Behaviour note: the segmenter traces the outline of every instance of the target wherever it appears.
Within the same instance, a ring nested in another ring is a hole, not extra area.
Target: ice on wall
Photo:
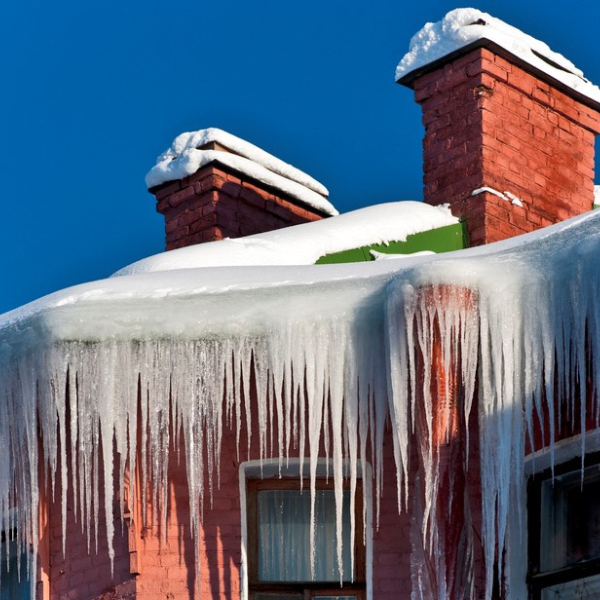
[[[483,549],[486,567],[485,598],[491,597],[495,557],[503,555],[511,494],[523,483],[526,441],[540,419],[546,419],[547,446],[555,442],[553,406],[556,393],[579,422],[585,425],[588,396],[598,411],[600,336],[600,273],[595,265],[600,248],[600,214],[591,213],[554,227],[486,247],[441,255],[325,267],[251,267],[245,280],[239,269],[207,269],[213,287],[194,283],[195,270],[114,278],[94,292],[89,287],[58,302],[4,317],[0,331],[0,446],[5,456],[0,467],[0,509],[3,519],[16,527],[20,546],[38,548],[39,466],[44,465],[54,486],[58,473],[63,487],[55,492],[66,510],[67,485],[73,489],[78,517],[89,534],[92,553],[98,526],[112,536],[113,466],[119,490],[142,445],[141,468],[155,500],[165,488],[171,425],[184,444],[195,535],[201,535],[200,509],[209,510],[208,497],[217,493],[222,440],[230,421],[239,444],[248,414],[258,426],[250,432],[264,457],[278,457],[283,465],[295,446],[309,463],[313,496],[320,446],[328,446],[334,487],[339,498],[346,473],[354,491],[360,460],[373,463],[375,504],[381,495],[383,439],[392,432],[399,510],[413,512],[413,597],[442,598],[474,595],[473,546],[479,542],[468,537],[471,507],[448,499],[458,498],[480,467]],[[105,525],[98,522],[100,490],[104,488]],[[473,422],[478,423],[479,439],[467,438]],[[469,462],[470,448],[477,451],[479,467]],[[258,405],[245,402],[253,385]],[[142,390],[141,422],[137,418],[138,390]],[[452,553],[456,539],[462,540],[460,554]],[[161,296],[155,293],[158,281],[166,287]],[[243,460],[248,449],[238,448]]]
[[[450,11],[440,22],[428,23],[411,38],[409,50],[401,60],[396,69],[396,81],[478,40],[488,40],[497,44],[515,56],[592,100],[600,103],[600,89],[584,77],[583,72],[570,61],[560,54],[551,50],[547,44],[528,35],[514,27],[486,13],[474,8],[463,8]]]

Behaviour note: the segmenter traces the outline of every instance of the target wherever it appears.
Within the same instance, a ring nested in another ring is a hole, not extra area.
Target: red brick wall
[[[157,211],[165,216],[166,249],[169,250],[203,242],[219,240],[228,237],[234,238],[264,232],[320,219],[327,215],[307,206],[303,205],[275,190],[240,176],[234,172],[213,164],[202,168],[196,173],[181,180],[169,183],[149,190],[157,197]]]
[[[594,178],[594,138],[600,131],[600,114],[484,47],[472,51],[434,71],[417,78],[414,83],[416,101],[422,106],[424,130],[424,200],[431,204],[451,203],[454,214],[466,218],[472,244],[477,245],[525,233],[566,219],[592,209]],[[522,208],[488,193],[471,198],[471,191],[485,186],[502,192],[509,191],[524,201]]]
[[[194,548],[189,527],[189,507],[184,460],[178,466],[174,457],[171,463],[171,478],[168,539],[166,543],[161,543],[159,526],[155,525],[144,530],[137,542],[140,574],[137,578],[137,600],[151,600],[209,598],[213,600],[233,600],[240,598],[241,580],[241,535],[242,529],[239,480],[239,463],[236,457],[235,432],[224,429],[220,486],[215,492],[211,508],[207,491],[204,510],[200,550],[200,596],[195,595],[196,586]],[[380,528],[373,531],[373,565],[372,572],[374,600],[396,600],[401,592],[409,598],[411,586],[410,561],[410,515],[398,515],[398,509],[392,441],[390,436],[384,447],[384,463],[386,471],[385,489],[381,504]],[[247,445],[243,431],[240,446],[242,460],[258,458],[258,428],[253,426],[254,433],[250,455],[246,452]]]
[[[136,539],[137,562],[138,570],[136,600],[156,600],[206,598],[213,600],[230,600],[240,597],[241,527],[238,469],[235,457],[235,434],[224,437],[220,488],[215,490],[211,508],[208,489],[206,489],[206,499],[199,540],[194,541],[190,524],[190,508],[184,452],[182,448],[181,461],[177,460],[176,452],[172,451],[169,469],[169,484],[166,539],[163,539],[159,513],[150,501],[146,504],[148,510],[146,527],[138,528]],[[196,570],[196,550],[198,546],[200,560],[199,581]],[[141,524],[141,505],[136,511]]]
[[[87,537],[73,517],[73,510],[68,510],[67,543],[66,556],[62,555],[62,531],[59,502],[50,504],[50,525],[48,531],[50,542],[50,594],[44,597],[54,600],[187,600],[203,598],[214,600],[234,600],[240,597],[241,539],[242,528],[239,483],[239,463],[236,457],[235,432],[224,429],[220,488],[215,487],[212,507],[207,489],[201,535],[198,544],[200,560],[200,575],[198,583],[195,567],[196,542],[192,539],[184,454],[178,463],[176,451],[171,453],[168,501],[168,527],[164,542],[157,508],[149,501],[146,526],[142,526],[140,493],[132,514],[131,533],[126,526],[122,536],[120,520],[115,520],[115,573],[111,576],[102,515],[100,519],[99,551],[96,555],[93,539],[91,554],[87,553]],[[410,595],[411,583],[410,558],[411,514],[399,515],[396,493],[395,467],[391,434],[384,444],[385,487],[382,498],[379,528],[373,530],[373,556],[372,575],[374,600],[391,600]],[[250,455],[246,456],[246,440],[241,440],[242,459],[258,457],[258,436],[256,428]],[[118,515],[118,501],[114,513]]]
[[[411,597],[412,584],[411,577],[411,528],[412,516],[409,511],[398,514],[398,503],[395,485],[396,481],[396,467],[393,455],[393,442],[389,431],[384,442],[384,490],[381,498],[379,528],[374,514],[373,533],[373,563],[372,567],[373,595],[374,600],[396,600]],[[413,504],[411,499],[408,504]]]
[[[44,535],[49,541],[49,566],[50,594],[44,597],[53,600],[189,600],[201,598],[216,600],[234,600],[240,597],[241,539],[242,529],[239,482],[239,466],[234,432],[225,427],[221,456],[220,487],[215,487],[212,506],[207,488],[200,539],[196,541],[192,538],[185,457],[182,449],[179,462],[173,447],[170,453],[166,540],[164,540],[159,511],[151,501],[146,501],[147,517],[145,524],[142,519],[142,495],[139,481],[136,501],[122,536],[119,515],[119,500],[115,498],[115,571],[111,576],[104,529],[103,510],[100,515],[99,549],[96,555],[93,537],[91,555],[87,551],[87,534],[81,531],[81,521],[75,522],[72,507],[74,502],[69,501],[66,556],[62,555],[62,530],[60,501],[50,503],[49,525]],[[384,443],[384,486],[381,498],[379,528],[374,513],[373,538],[372,587],[374,600],[394,600],[409,596],[412,588],[411,571],[411,537],[414,533],[413,507],[418,458],[412,455],[413,475],[410,479],[409,510],[399,514],[392,437],[388,430]],[[480,534],[478,477],[469,477],[468,485],[472,503],[472,523],[476,541]],[[253,440],[249,455],[243,427],[240,443],[241,460],[259,458],[257,423],[253,423]],[[471,433],[470,474],[478,474],[477,433],[475,428]],[[480,552],[476,549],[477,590],[481,589],[483,573]],[[200,557],[199,581],[196,572],[196,547]],[[470,420],[476,428],[476,417]]]
[[[45,590],[39,599],[62,600],[131,600],[135,597],[135,580],[130,571],[128,525],[121,529],[120,511],[118,498],[113,502],[115,532],[114,541],[115,558],[113,572],[111,569],[105,527],[104,496],[100,495],[100,504],[97,549],[94,533],[91,532],[89,553],[88,548],[87,526],[82,532],[82,518],[79,513],[75,520],[74,502],[71,489],[67,504],[66,547],[63,555],[62,528],[62,513],[60,498],[61,485],[59,480],[56,488],[57,492],[55,500],[48,504],[48,525],[43,529],[41,545],[48,556],[43,558],[40,567],[48,573],[49,590]]]
[[[442,362],[439,358],[434,363],[434,393],[435,443],[440,443],[441,473],[463,476],[464,498],[468,498],[468,519],[464,517],[462,506],[454,509],[439,526],[449,528],[440,535],[449,538],[465,526],[471,532],[474,542],[475,589],[477,597],[484,592],[485,571],[481,546],[481,500],[479,470],[477,408],[473,408],[470,421],[469,472],[463,473],[466,449],[463,410],[458,363],[447,395]],[[241,539],[242,527],[239,484],[239,464],[234,431],[225,428],[221,456],[220,487],[215,489],[212,507],[206,494],[200,549],[200,597],[216,600],[230,600],[240,597]],[[184,461],[178,464],[172,451],[170,469],[170,496],[168,542],[160,543],[160,529],[156,524],[144,530],[137,543],[139,570],[137,599],[156,600],[166,598],[195,598],[194,548],[189,527],[189,505]],[[412,471],[409,480],[410,495],[408,509],[399,515],[392,435],[388,429],[385,436],[383,458],[384,480],[378,524],[373,506],[373,561],[371,571],[373,600],[393,600],[410,597],[413,584],[411,574],[412,547],[411,538],[419,534],[419,520],[415,518],[415,483],[419,467],[417,438],[412,438]],[[448,302],[466,302],[474,311],[476,299],[464,290],[445,287],[423,289],[425,296],[438,295]],[[254,421],[251,428],[254,433],[249,453],[246,435],[247,427],[243,424],[240,444],[240,460],[259,459],[258,423]],[[441,483],[439,503],[441,514],[453,483]],[[457,561],[465,558],[453,552],[448,558],[448,568],[453,571]],[[442,341],[436,337],[437,351],[439,355]],[[332,456],[323,447],[320,456]],[[255,407],[251,412],[254,417],[259,413]],[[272,438],[277,439],[276,423]],[[255,405],[259,401],[254,394],[252,400]]]

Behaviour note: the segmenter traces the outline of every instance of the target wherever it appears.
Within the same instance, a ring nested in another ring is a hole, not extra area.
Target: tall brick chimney
[[[158,160],[146,177],[149,190],[157,198],[157,211],[165,216],[166,250],[173,249],[204,242],[250,235],[311,221],[337,214],[336,210],[327,200],[328,192],[326,188],[304,173],[247,142],[216,128],[210,128],[195,132],[182,134],[175,139],[172,145]]]
[[[594,199],[594,138],[600,131],[600,90],[584,78],[582,73],[563,57],[551,51],[547,46],[485,13],[470,8],[450,12],[440,23],[429,24],[413,38],[410,50],[398,66],[397,81],[414,89],[416,101],[422,106],[424,130],[424,201],[431,204],[449,203],[454,214],[466,219],[472,245],[484,244],[535,230],[591,210]]]

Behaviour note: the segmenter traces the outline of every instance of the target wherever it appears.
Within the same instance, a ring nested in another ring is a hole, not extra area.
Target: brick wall
[[[486,48],[478,48],[413,81],[416,101],[422,106],[424,130],[424,200],[431,204],[450,203],[454,213],[466,219],[473,246],[495,241],[538,229],[592,209],[594,180],[594,138],[600,131],[600,113]],[[522,208],[487,192],[471,198],[471,192],[483,186],[512,193],[523,201]]]
[[[412,527],[412,518],[411,511],[398,512],[398,501],[395,487],[396,467],[393,455],[393,444],[389,431],[384,442],[383,466],[384,470],[384,487],[381,499],[379,527],[374,520],[373,541],[373,563],[372,568],[373,600],[397,600],[401,598],[410,598],[412,589],[411,568],[411,547],[410,543]]]
[[[104,531],[104,515],[100,513],[99,547],[96,553],[93,533],[91,550],[88,555],[87,533],[81,531],[81,520],[75,521],[71,500],[68,511],[66,555],[62,554],[62,527],[60,502],[49,504],[49,524],[45,534],[49,539],[49,594],[40,594],[40,599],[63,600],[196,600],[203,598],[214,600],[234,600],[241,597],[241,537],[242,527],[239,484],[239,464],[235,442],[235,432],[226,428],[224,432],[219,488],[215,487],[212,505],[207,490],[200,539],[194,542],[190,526],[190,512],[185,461],[183,450],[179,461],[173,448],[170,456],[167,531],[163,532],[159,511],[151,501],[146,501],[147,519],[143,524],[141,489],[122,534],[119,517],[115,521],[115,571],[111,574]],[[392,439],[390,434],[384,445],[385,486],[382,495],[379,527],[373,529],[373,556],[372,575],[374,600],[394,600],[402,594],[408,597],[411,589],[410,542],[412,517],[410,511],[399,515],[398,509]],[[258,429],[253,427],[255,433],[249,455],[243,431],[240,446],[243,460],[258,458]],[[200,558],[199,579],[196,570],[196,549]],[[117,516],[120,502],[116,498],[114,509]]]
[[[234,431],[225,428],[223,439],[220,485],[214,492],[212,507],[207,492],[205,501],[202,528],[199,544],[200,568],[199,591],[195,571],[195,548],[189,525],[189,508],[184,459],[178,464],[173,451],[170,467],[169,517],[168,538],[166,542],[161,541],[160,528],[156,521],[136,537],[139,571],[137,578],[136,600],[189,600],[203,598],[214,600],[234,600],[240,597],[242,516],[240,505],[239,466]],[[379,528],[373,530],[373,558],[372,575],[374,600],[396,600],[401,593],[409,597],[411,588],[410,553],[411,516],[407,513],[398,515],[393,447],[391,435],[384,445],[385,489],[382,499]],[[250,460],[259,458],[258,423],[253,423],[253,437],[249,454],[244,427],[240,443],[241,460]],[[149,504],[149,517],[157,518]],[[320,455],[325,456],[324,448]]]
[[[119,499],[115,498],[113,503],[115,535],[114,540],[115,561],[111,571],[105,527],[104,496],[100,490],[99,522],[97,540],[93,530],[90,534],[89,547],[87,527],[82,527],[82,514],[75,516],[74,503],[71,487],[67,504],[66,543],[63,555],[62,512],[60,501],[61,484],[59,479],[56,488],[56,497],[41,509],[47,508],[48,516],[47,524],[42,530],[42,539],[40,544],[44,549],[44,555],[40,565],[41,569],[46,572],[48,583],[43,593],[38,593],[39,600],[131,600],[135,597],[135,579],[130,571],[129,537],[128,523],[121,527]],[[91,493],[91,489],[87,488],[85,493]]]
[[[244,177],[234,171],[213,163],[202,168],[194,174],[183,179],[150,189],[157,199],[157,211],[165,216],[166,249],[169,250],[203,242],[219,240],[228,237],[234,238],[264,232],[320,219],[326,215],[285,195],[281,192]]]
[[[209,497],[208,484],[199,539],[194,540],[190,523],[191,518],[184,451],[181,449],[181,460],[177,460],[177,452],[170,453],[167,519],[167,531],[163,532],[157,507],[148,501],[146,526],[136,528],[137,577],[136,600],[190,600],[196,598],[209,598],[213,600],[230,600],[240,597],[241,527],[238,469],[235,460],[235,435],[225,435],[224,440],[220,487],[214,491],[212,506]],[[199,572],[196,571],[196,551],[200,559]],[[140,505],[137,509],[138,523],[142,523]]]
[[[242,515],[240,507],[239,461],[259,459],[258,422],[253,420],[250,428],[254,432],[248,452],[247,426],[242,424],[239,460],[233,431],[225,428],[221,456],[220,485],[214,492],[212,507],[207,495],[199,544],[200,580],[196,580],[194,555],[195,549],[189,526],[189,510],[184,458],[178,464],[175,451],[171,452],[169,524],[167,542],[161,542],[160,529],[156,522],[138,536],[137,545],[139,572],[136,597],[143,600],[192,599],[199,583],[199,597],[215,600],[230,600],[240,597]],[[485,575],[481,545],[481,497],[479,471],[477,407],[473,407],[469,424],[470,443],[467,449],[460,364],[453,365],[452,381],[446,384],[441,353],[442,341],[438,334],[434,341],[434,353],[437,359],[432,362],[435,375],[432,381],[435,444],[439,444],[441,483],[437,501],[441,537],[447,540],[447,570],[452,573],[458,570],[457,561],[464,561],[453,536],[465,534],[473,537],[473,548],[476,596],[483,594]],[[423,493],[415,485],[420,470],[418,438],[412,437],[412,470],[409,482],[410,495],[408,508],[399,514],[392,435],[390,430],[385,433],[383,453],[384,485],[380,499],[379,523],[374,513],[373,534],[372,592],[374,600],[393,600],[410,596],[413,584],[410,561],[414,559],[412,544],[415,536],[420,537],[419,505],[418,494]],[[422,289],[425,298],[436,296],[446,303],[455,302],[466,303],[469,310],[476,310],[476,298],[464,290],[442,286]],[[258,414],[256,403],[261,401],[254,392],[251,400],[255,407],[249,412],[255,419]],[[445,508],[453,491],[460,501],[450,509]],[[320,456],[332,456],[331,448],[327,453],[322,440]],[[468,473],[464,469],[467,450],[470,455]],[[273,424],[273,439],[277,439],[277,424]],[[421,430],[419,439],[425,439],[427,433]],[[291,458],[298,456],[292,451]]]
[[[259,459],[258,423],[254,422],[251,449],[247,452],[246,426],[242,427],[240,444],[241,456],[238,460],[234,431],[225,427],[221,457],[220,485],[215,487],[212,505],[207,488],[200,536],[196,540],[192,537],[185,457],[183,450],[178,454],[171,446],[168,479],[167,531],[163,530],[157,506],[143,496],[139,481],[134,507],[124,506],[128,519],[121,534],[119,498],[115,498],[115,570],[111,575],[104,530],[104,515],[100,510],[99,548],[96,554],[93,534],[91,553],[88,554],[87,533],[81,531],[81,522],[74,519],[73,500],[69,498],[66,556],[62,551],[62,526],[60,501],[49,503],[49,523],[43,534],[49,545],[48,556],[49,594],[42,596],[47,600],[189,600],[204,598],[215,600],[234,600],[240,597],[242,515],[240,505],[239,460]],[[413,438],[412,474],[410,478],[410,497],[408,510],[399,515],[396,482],[396,470],[391,432],[387,430],[384,445],[384,481],[378,528],[374,518],[373,541],[372,587],[374,600],[392,600],[409,596],[413,585],[411,574],[411,539],[415,534],[414,501],[416,496],[415,485],[418,466],[417,446]],[[471,419],[470,469],[466,484],[471,506],[470,518],[475,540],[479,539],[481,527],[478,469],[476,408]],[[450,427],[451,435],[440,434],[441,454],[447,456],[456,440],[456,427]],[[480,549],[475,548],[476,590],[481,591],[483,574]],[[445,397],[441,392],[433,410],[439,415],[447,414]],[[142,518],[142,502],[147,508],[146,522]],[[444,416],[438,424],[440,431],[446,427]],[[200,570],[196,573],[196,551],[200,559]],[[333,456],[323,447],[320,456]],[[464,452],[464,436],[458,449]],[[452,408],[457,410],[458,404],[452,401]],[[255,394],[251,402],[259,402]],[[462,466],[462,454],[457,459]],[[461,518],[459,512],[451,518]],[[250,414],[258,415],[254,408]]]

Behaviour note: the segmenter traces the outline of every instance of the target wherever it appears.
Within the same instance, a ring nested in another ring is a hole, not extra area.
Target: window
[[[594,456],[592,461],[586,459],[587,466],[582,471],[580,459],[556,469],[554,479],[548,471],[532,478],[528,489],[530,529],[529,541],[530,567],[529,583],[533,600],[578,600],[590,598],[600,598],[600,501],[600,456]]]
[[[357,488],[356,501],[354,570],[352,574],[350,540],[350,491],[344,490],[343,513],[343,586],[340,586],[340,574],[338,569],[334,490],[331,482],[318,481],[315,502],[315,575],[311,580],[310,555],[310,514],[311,498],[309,481],[305,482],[301,491],[299,479],[285,479],[269,480],[249,479],[247,483],[248,573],[249,595],[252,600],[363,600],[365,596],[365,557],[363,541],[362,489]]]
[[[12,540],[10,535],[3,531],[1,535],[0,552],[0,600],[29,600],[31,596],[31,590],[27,572],[27,562],[25,552],[18,556],[16,541]]]

